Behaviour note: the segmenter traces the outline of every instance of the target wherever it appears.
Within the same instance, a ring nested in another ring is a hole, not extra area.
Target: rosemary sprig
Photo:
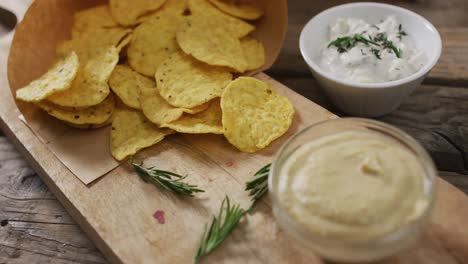
[[[229,197],[226,196],[222,202],[217,216],[214,216],[208,230],[205,224],[205,230],[203,234],[197,251],[194,258],[195,262],[197,262],[204,256],[210,253],[222,243],[234,229],[240,220],[247,212],[245,209],[241,208],[239,204],[235,204],[231,206],[230,202]]]
[[[132,160],[131,164],[134,170],[141,179],[146,182],[150,182],[169,191],[171,191],[177,194],[192,196],[198,192],[205,192],[201,189],[198,189],[196,185],[192,185],[181,181],[188,176],[182,176],[178,174],[172,172],[161,170],[156,169],[153,167],[145,168],[142,163],[140,164],[134,163]]]
[[[251,196],[252,206],[267,192],[268,188],[268,176],[270,171],[271,165],[272,164],[267,164],[258,171],[255,174],[252,180],[248,181],[246,184],[246,191],[249,191],[249,196]]]

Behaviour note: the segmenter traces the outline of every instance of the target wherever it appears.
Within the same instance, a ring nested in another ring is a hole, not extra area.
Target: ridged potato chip
[[[161,129],[145,118],[143,114],[139,111],[128,109],[118,108],[115,112],[112,123],[111,136],[111,152],[115,159],[120,161],[144,148],[149,147],[163,140],[165,136],[174,132],[169,129]]]
[[[221,121],[222,116],[219,99],[215,99],[206,110],[193,115],[185,114],[180,118],[170,123],[164,124],[160,126],[172,129],[175,131],[183,133],[198,134],[210,133],[217,134],[223,134],[223,129]]]
[[[180,118],[184,113],[193,114],[206,110],[210,104],[209,102],[198,106],[194,108],[181,108],[175,107],[166,102],[160,95],[158,89],[155,87],[145,87],[141,89],[140,104],[141,108],[145,116],[152,122],[158,125],[160,125],[172,122]]]
[[[246,36],[256,28],[254,26],[240,19],[231,16],[226,14],[219,10],[211,4],[206,0],[189,0],[188,4],[191,12],[195,15],[200,16],[198,15],[205,16],[207,20],[211,20],[216,27],[222,27],[229,31],[234,37],[241,38]]]
[[[263,15],[263,11],[259,8],[257,6],[246,4],[240,4],[236,3],[239,1],[225,0],[209,0],[210,2],[222,11],[233,16],[244,19],[249,20],[255,20],[259,18]]]
[[[118,51],[115,47],[111,46],[109,47],[98,50],[94,58],[89,60],[83,67],[79,69],[77,76],[69,89],[55,93],[48,97],[47,99],[56,105],[68,107],[87,107],[99,104],[108,96],[110,91],[107,82],[114,68],[118,61],[119,57]]]
[[[23,101],[30,102],[38,102],[44,99],[54,93],[69,89],[78,72],[79,66],[79,62],[78,57],[75,52],[71,52],[71,53],[58,61],[43,75],[26,86],[16,91],[16,98]]]
[[[119,26],[117,22],[111,17],[109,6],[105,5],[102,5],[87,9],[82,11],[75,13],[74,18],[74,22],[72,28],[72,37],[75,38],[87,31],[99,28],[108,28],[115,27]]]
[[[128,49],[128,60],[131,67],[138,72],[150,77],[154,77],[157,67],[173,52],[180,50],[176,40],[176,33],[181,23],[185,20],[184,11],[187,8],[186,1],[180,0],[169,0],[162,9],[158,11],[149,19],[137,27],[134,32],[133,37]]]
[[[110,0],[110,10],[113,17],[118,23],[124,26],[131,26],[137,24],[141,22],[140,18],[145,15],[160,8],[167,0]]]
[[[266,147],[273,141],[285,133],[291,125],[294,115],[294,108],[291,102],[287,98],[280,95],[268,84],[255,78],[247,77],[240,77],[229,84],[225,90],[221,98],[222,118],[222,122],[224,129],[224,134],[228,141],[242,151],[247,152],[254,152]]]
[[[233,69],[238,72],[244,72],[247,67],[247,63],[244,57],[240,41],[237,37],[232,34],[223,27],[219,26],[216,21],[207,16],[198,15],[198,16],[193,15],[182,24],[177,33],[177,41],[180,47],[185,53],[193,56],[198,60],[214,66],[225,66]]]
[[[173,54],[161,64],[156,73],[156,78],[157,86],[161,96],[170,104],[177,107],[188,108],[192,108],[205,103],[216,97],[220,97],[223,90],[232,79],[232,75],[224,68],[207,65],[192,58],[191,56],[179,52]]]
[[[58,119],[74,125],[101,125],[106,123],[111,117],[115,107],[115,103],[113,95],[109,95],[103,102],[97,105],[88,108],[78,109],[67,108],[63,108],[52,103],[46,100],[39,102],[38,106],[44,110],[50,115]]]
[[[261,67],[265,64],[265,53],[263,44],[257,40],[250,37],[246,37],[242,39],[241,40],[241,44],[244,56],[247,62],[247,66],[246,70],[253,70],[257,69]]]
[[[139,99],[141,90],[146,87],[154,87],[155,85],[154,81],[146,77],[141,75],[129,67],[125,65],[117,65],[114,69],[108,83],[112,91],[120,98],[123,103],[129,107],[137,109],[141,109]]]

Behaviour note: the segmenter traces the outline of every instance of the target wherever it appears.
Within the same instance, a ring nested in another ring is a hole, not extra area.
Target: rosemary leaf
[[[240,220],[247,212],[245,209],[241,208],[239,204],[235,204],[231,206],[230,202],[229,197],[226,196],[222,202],[217,216],[214,216],[208,230],[205,224],[205,230],[201,238],[199,246],[194,258],[195,262],[197,262],[204,256],[209,254],[215,249],[226,239],[236,226]]]
[[[271,165],[272,164],[267,164],[258,171],[255,174],[252,180],[248,181],[246,184],[246,191],[249,191],[249,196],[251,196],[252,204],[252,206],[267,192],[268,188],[268,176],[270,171]]]
[[[148,183],[149,182],[166,190],[179,194],[183,195],[192,196],[198,192],[204,192],[204,190],[198,189],[196,185],[192,185],[182,181],[188,176],[182,176],[178,174],[172,172],[161,170],[156,169],[153,167],[145,168],[142,163],[140,164],[134,163],[132,160],[131,164],[134,170],[140,178],[144,181]]]

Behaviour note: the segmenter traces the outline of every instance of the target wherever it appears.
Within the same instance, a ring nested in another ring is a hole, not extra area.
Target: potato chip
[[[69,55],[59,60],[43,75],[26,86],[16,91],[16,98],[28,102],[37,102],[42,100],[54,93],[69,89],[78,72],[79,66],[79,61],[75,52],[71,52]]]
[[[95,129],[110,125],[111,124],[113,119],[112,116],[108,119],[108,120],[101,124],[75,124],[67,122],[64,121],[65,124],[74,128],[85,130]]]
[[[162,124],[161,127],[169,128],[182,133],[201,134],[208,133],[219,134],[223,134],[223,129],[221,121],[222,116],[219,99],[215,99],[210,105],[207,109],[199,113],[193,115],[185,114],[180,118],[170,123]]]
[[[228,15],[219,10],[211,4],[206,0],[189,0],[188,4],[191,12],[195,15],[205,16],[207,20],[211,20],[216,27],[221,27],[225,28],[230,31],[232,35],[238,37],[236,38],[241,38],[246,36],[256,28],[254,26],[242,20]]]
[[[112,90],[122,101],[126,105],[132,108],[141,109],[139,100],[141,88],[142,89],[145,87],[154,87],[155,85],[154,81],[146,77],[141,75],[133,70],[129,67],[125,65],[117,65],[114,70],[109,80],[109,85]]]
[[[129,109],[121,109],[117,108],[112,122],[111,137],[111,152],[115,159],[122,160],[129,156],[134,154],[140,150],[151,146],[159,142],[167,135],[168,135],[174,132],[169,129],[160,129],[154,124],[147,120],[141,112]]]
[[[88,61],[83,67],[79,69],[77,76],[69,89],[55,93],[48,97],[47,99],[56,105],[68,107],[87,107],[99,104],[108,96],[110,91],[107,82],[119,58],[118,52],[115,47],[112,46],[107,48],[99,49],[96,56]]]
[[[157,86],[161,96],[170,104],[177,107],[192,108],[205,103],[216,97],[220,97],[223,90],[232,79],[232,75],[225,69],[204,64],[181,52],[179,52],[172,55],[160,65],[156,73]]]
[[[194,15],[182,24],[177,33],[177,42],[183,51],[201,61],[214,66],[226,66],[238,72],[244,72],[247,66],[247,62],[243,56],[240,40],[228,30],[223,27],[219,26],[219,22],[211,17],[206,15]]]
[[[131,67],[138,72],[150,77],[154,77],[157,67],[173,52],[180,50],[176,40],[176,34],[177,30],[185,18],[183,14],[187,6],[185,1],[177,0],[169,0],[161,10],[156,12],[154,16],[137,27],[134,32],[132,40],[128,49],[128,60]]]
[[[44,110],[50,115],[58,119],[78,126],[83,125],[98,125],[105,124],[111,117],[115,107],[115,103],[113,95],[109,95],[103,102],[97,105],[88,108],[78,109],[63,108],[52,103],[46,100],[39,102],[38,106]]]
[[[132,30],[121,28],[95,28],[95,29],[87,31],[79,36],[79,37],[68,40],[58,45],[56,52],[59,57],[74,51],[76,52],[82,65],[99,55],[103,48],[107,48],[110,46],[116,46],[118,53],[130,40]]]
[[[247,62],[247,66],[246,70],[253,70],[257,69],[261,67],[265,64],[265,53],[263,44],[257,40],[250,37],[246,37],[246,38],[241,39],[241,44],[244,56]]]
[[[111,17],[109,6],[105,5],[101,5],[92,8],[86,9],[82,11],[75,13],[74,18],[74,22],[72,28],[72,37],[75,38],[89,30],[92,30],[98,28],[106,28],[117,27],[119,26],[117,22]]]
[[[233,16],[244,19],[249,20],[255,20],[259,18],[263,15],[263,11],[259,8],[253,5],[245,4],[238,4],[237,1],[227,0],[229,1],[223,0],[208,0],[219,9],[224,12]]]
[[[118,23],[124,26],[131,26],[142,22],[138,19],[142,16],[158,9],[167,1],[165,0],[110,0],[110,10],[113,17]]]
[[[294,114],[294,110],[293,106],[289,100],[275,92],[272,87],[266,83],[257,79],[249,77],[240,77],[229,84],[225,90],[221,98],[222,118],[222,122],[224,129],[224,133],[229,142],[235,146],[240,150],[246,152],[254,152],[266,147],[273,141],[285,133],[291,125]]]
[[[247,63],[244,57],[239,39],[223,28],[215,24],[213,20],[206,16],[193,16],[183,23],[177,33],[177,41],[182,50],[187,54],[191,55],[197,59],[210,65],[217,66],[225,66],[233,69],[239,72],[244,72],[247,66]]]
[[[144,87],[141,91],[140,100],[141,108],[145,116],[152,122],[159,125],[172,122],[178,119],[185,113],[194,114],[206,110],[210,104],[209,102],[198,106],[194,108],[178,108],[173,106],[169,104],[161,97],[157,88],[155,87]]]
[[[131,33],[127,35],[122,39],[121,40],[116,47],[120,54],[121,52],[122,54],[122,50],[124,50],[130,43],[133,37],[133,33]],[[126,51],[125,52],[124,57],[127,56]]]

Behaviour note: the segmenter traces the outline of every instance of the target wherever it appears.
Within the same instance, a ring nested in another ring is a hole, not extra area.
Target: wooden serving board
[[[147,164],[188,175],[189,182],[198,184],[205,192],[193,198],[181,198],[142,181],[124,164],[91,185],[86,186],[63,165],[18,117],[20,113],[13,100],[3,72],[0,81],[0,125],[3,130],[69,212],[110,261],[116,263],[191,263],[204,226],[216,212],[225,194],[246,208],[250,203],[248,195],[244,190],[244,183],[251,178],[253,173],[266,163],[271,162],[278,149],[286,139],[306,125],[337,117],[328,111],[261,73],[255,76],[270,83],[280,92],[292,100],[297,111],[293,125],[287,134],[263,151],[253,154],[241,153],[231,146],[221,135],[174,135],[139,155]],[[296,245],[278,228],[272,214],[270,200],[266,196],[248,216],[244,218],[231,236],[211,255],[203,260],[208,263],[322,263],[321,259],[311,252]],[[439,180],[436,206],[430,226],[424,236],[415,247],[401,255],[390,259],[388,263],[462,263],[468,260],[468,197],[443,180]],[[152,215],[157,209],[165,212],[166,224],[160,224]]]
[[[143,152],[138,158],[146,158],[146,164],[188,175],[189,182],[197,184],[207,192],[192,198],[181,198],[143,182],[124,164],[93,184],[85,186],[61,163],[18,117],[20,113],[13,100],[7,82],[5,65],[2,58],[0,68],[0,126],[74,218],[110,261],[117,263],[191,263],[205,223],[209,222],[212,214],[217,212],[221,201],[226,195],[246,208],[250,203],[244,184],[263,165],[271,161],[281,144],[294,133],[306,125],[336,117],[326,110],[262,74],[256,76],[268,81],[280,92],[292,100],[298,112],[293,126],[287,134],[264,151],[253,154],[239,153],[219,135],[175,135],[154,147]],[[203,261],[207,263],[322,263],[321,259],[309,251],[299,247],[279,230],[272,215],[270,200],[266,196],[242,222],[218,250]],[[439,180],[439,186],[436,207],[430,226],[424,236],[414,248],[399,256],[389,259],[387,263],[465,263],[468,259],[468,229],[466,225],[468,218],[468,197],[443,180]],[[152,216],[156,210],[164,210],[166,220],[165,224],[160,224]]]

